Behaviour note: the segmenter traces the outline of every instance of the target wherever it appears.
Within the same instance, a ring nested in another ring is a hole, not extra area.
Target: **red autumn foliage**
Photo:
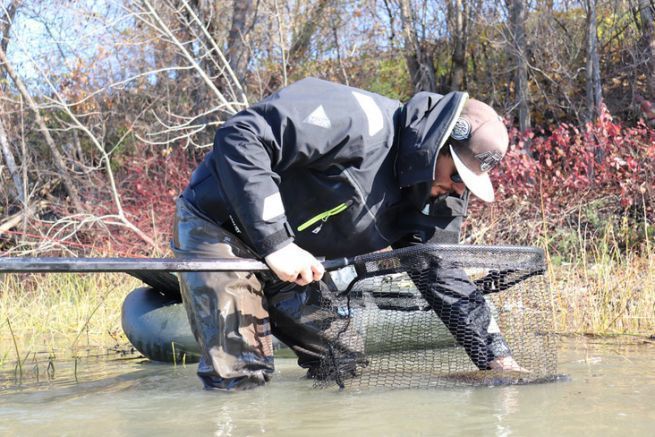
[[[153,239],[162,250],[166,251],[169,246],[175,208],[175,201],[185,186],[197,162],[194,156],[187,150],[180,148],[144,152],[125,157],[124,162],[117,173],[118,187],[125,213],[131,222]],[[129,230],[123,227],[112,227],[110,233],[99,233],[96,228],[93,233],[96,251],[104,252],[122,256],[151,255],[154,249],[138,238]],[[116,210],[113,201],[105,194],[95,193],[94,212],[99,216]]]
[[[614,121],[605,108],[596,123],[589,123],[582,129],[566,124],[559,125],[547,136],[535,136],[532,131],[521,135],[513,128],[511,134],[516,141],[517,146],[511,149],[494,178],[500,199],[521,195],[534,199],[544,198],[547,213],[554,214],[567,205],[583,200],[582,195],[596,198],[618,194],[621,208],[626,209],[646,203],[647,212],[652,219],[655,173],[655,131],[640,122],[636,127],[628,127]],[[530,148],[533,158],[521,152],[526,141],[530,141]]]
[[[597,200],[604,200],[604,204],[609,206],[602,211],[604,222],[627,216],[634,218],[633,224],[642,223],[645,217],[651,225],[655,217],[654,205],[655,195],[655,131],[641,121],[633,128],[614,120],[604,107],[600,117],[595,123],[588,123],[582,128],[567,124],[554,125],[548,133],[542,130],[519,133],[515,128],[510,131],[513,146],[499,167],[492,174],[497,196],[498,215],[502,215],[504,211],[523,211],[521,219],[536,221],[544,220],[553,227],[562,226],[568,215]],[[473,202],[473,215],[479,214],[484,217],[485,207],[477,202]],[[525,144],[529,144],[530,154],[526,153]]]

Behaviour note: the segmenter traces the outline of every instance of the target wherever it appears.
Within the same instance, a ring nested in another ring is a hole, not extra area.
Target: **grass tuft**
[[[79,356],[84,353],[104,352],[108,349],[124,346],[127,342],[120,325],[120,313],[123,300],[130,291],[140,285],[139,281],[125,274],[94,274],[59,273],[55,274],[0,274],[0,320],[7,321],[0,325],[0,366],[12,358],[7,352],[9,348],[33,353],[45,353],[50,355]]]

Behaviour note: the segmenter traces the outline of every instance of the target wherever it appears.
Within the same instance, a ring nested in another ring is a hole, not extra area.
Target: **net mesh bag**
[[[534,248],[451,245],[427,245],[356,257],[353,265],[331,274],[331,293],[324,293],[321,308],[333,315],[323,321],[322,330],[329,343],[316,375],[315,386],[415,388],[518,384],[550,381],[556,377],[557,363],[555,338],[552,333],[553,307],[546,278],[543,251]],[[511,355],[523,369],[504,371],[491,369],[489,361]]]

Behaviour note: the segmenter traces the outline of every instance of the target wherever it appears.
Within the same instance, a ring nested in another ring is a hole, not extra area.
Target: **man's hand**
[[[510,356],[498,357],[487,364],[491,370],[512,371],[524,373],[530,373],[530,371],[526,369],[521,366],[515,361],[513,357]]]
[[[318,281],[322,278],[325,271],[323,266],[313,255],[292,243],[264,257],[265,261],[280,280],[288,282],[294,282],[299,285],[304,286],[314,281]]]

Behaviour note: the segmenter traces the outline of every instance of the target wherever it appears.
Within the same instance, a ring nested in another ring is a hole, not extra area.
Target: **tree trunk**
[[[293,70],[304,61],[309,51],[312,37],[316,32],[320,23],[324,21],[325,10],[332,2],[329,0],[317,0],[311,10],[306,11],[306,16],[298,32],[294,31],[289,49],[284,51],[286,38],[283,23],[282,13],[276,0],[274,3],[277,28],[279,44],[282,50],[282,78],[273,76],[267,85],[268,90],[274,90],[280,87],[288,85],[288,72]],[[297,4],[299,8],[306,3],[301,2]]]
[[[313,36],[316,31],[327,6],[331,3],[329,0],[318,0],[316,4],[309,13],[304,24],[298,33],[294,34],[292,43],[288,53],[288,63],[291,68],[293,68],[305,58],[310,46],[312,36]]]
[[[0,62],[4,63],[4,68],[33,112],[39,129],[43,135],[50,150],[53,160],[67,192],[76,210],[79,212],[84,211],[76,186],[73,181],[62,157],[41,115],[38,107],[27,90],[19,76],[15,73],[8,60],[4,51],[0,46]]]
[[[227,48],[227,54],[230,65],[240,83],[245,83],[245,79],[247,68],[250,58],[250,52],[245,40],[247,19],[252,10],[253,4],[253,0],[236,0],[233,6],[233,13],[231,27],[228,35]]]
[[[451,33],[453,40],[452,71],[450,88],[455,91],[465,89],[466,59],[465,59],[467,39],[467,26],[468,4],[467,0],[455,0],[454,5],[449,1],[448,6],[450,18],[449,22],[451,26]]]
[[[17,193],[18,198],[21,202],[25,202],[24,195],[24,189],[22,181],[9,141],[4,124],[0,118],[0,146],[5,163],[14,183]],[[2,35],[0,46],[3,52],[6,52],[9,42],[9,34],[16,13],[21,3],[21,0],[12,0],[5,9],[0,25],[0,31]],[[2,89],[6,89],[6,84],[2,84]]]
[[[9,32],[14,19],[16,13],[19,7],[23,0],[12,0],[3,12],[2,23],[0,26],[0,30],[2,33],[2,40],[0,46],[5,53],[9,42]]]
[[[388,32],[389,30],[389,41],[390,47],[395,48],[396,46],[395,21],[396,17],[389,0],[383,0],[383,4],[389,21]]]
[[[0,147],[2,150],[2,155],[14,183],[18,199],[24,203],[24,190],[20,173],[13,154],[2,120],[0,118]]]
[[[531,120],[529,102],[527,54],[526,28],[527,12],[527,7],[522,0],[512,0],[510,6],[510,18],[511,28],[513,57],[515,61],[515,68],[514,79],[516,104],[519,114],[519,130],[525,131],[531,128]]]
[[[639,11],[641,22],[641,49],[646,62],[648,83],[647,84],[648,94],[647,99],[651,100],[655,99],[655,20],[653,8],[650,0],[639,0]]]
[[[592,121],[597,119],[600,113],[600,107],[602,100],[602,92],[600,76],[597,30],[596,0],[585,0],[587,16],[586,46],[587,50],[586,71],[586,92],[587,114],[587,121]]]
[[[432,92],[436,91],[436,76],[433,56],[423,46],[423,42],[418,37],[415,26],[416,18],[412,10],[409,0],[401,0],[400,5],[402,26],[405,39],[405,56],[408,68],[414,87],[414,92],[424,91],[428,91]]]

